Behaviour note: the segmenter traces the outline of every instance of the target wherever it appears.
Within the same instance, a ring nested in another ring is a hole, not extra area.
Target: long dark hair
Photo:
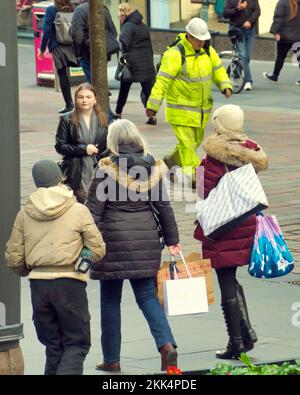
[[[80,111],[78,107],[77,106],[77,99],[79,92],[83,90],[87,90],[91,91],[94,95],[96,99],[96,102],[94,106],[94,110],[97,117],[100,125],[106,127],[108,126],[108,121],[106,113],[101,109],[99,102],[99,98],[95,89],[91,84],[84,82],[77,87],[75,91],[75,107],[71,115],[71,119],[73,124],[76,126],[80,125],[79,124],[79,119]]]
[[[54,3],[55,6],[58,12],[59,12],[63,10],[65,12],[72,12],[74,9],[73,5],[71,4],[71,0],[55,0]]]
[[[296,17],[298,12],[298,0],[289,0],[290,9],[291,11],[290,16],[290,20]]]

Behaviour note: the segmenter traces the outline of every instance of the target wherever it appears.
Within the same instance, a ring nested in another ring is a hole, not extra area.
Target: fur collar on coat
[[[137,192],[141,193],[146,192],[150,190],[157,184],[158,184],[163,177],[167,173],[168,169],[164,161],[160,159],[156,160],[151,172],[151,175],[146,180],[142,180],[136,179],[131,176],[127,173],[123,171],[118,167],[116,163],[111,160],[109,156],[99,161],[99,168],[103,173],[108,175],[111,178],[116,181],[122,186],[127,189]]]
[[[268,165],[268,157],[261,147],[258,144],[255,150],[242,145],[247,141],[256,144],[254,141],[249,140],[247,135],[243,134],[228,137],[222,134],[214,134],[205,139],[203,144],[203,148],[207,155],[225,164],[238,167],[251,163],[257,172],[267,169]]]

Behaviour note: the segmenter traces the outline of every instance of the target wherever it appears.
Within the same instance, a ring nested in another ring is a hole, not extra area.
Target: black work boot
[[[257,341],[257,336],[254,330],[251,326],[248,313],[244,292],[242,287],[236,279],[236,286],[237,296],[239,303],[241,314],[241,327],[242,337],[245,349],[245,351],[249,351],[253,349],[255,341],[256,343]]]
[[[245,351],[241,334],[241,315],[239,303],[237,297],[227,300],[223,301],[221,304],[229,337],[229,341],[227,346],[225,350],[216,352],[216,357],[222,359],[238,359],[241,353]]]

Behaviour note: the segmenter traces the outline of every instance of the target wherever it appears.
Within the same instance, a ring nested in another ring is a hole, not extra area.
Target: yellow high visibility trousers
[[[197,149],[200,145],[203,139],[204,133],[204,128],[200,127],[195,127],[170,124],[176,136],[178,141],[172,152],[166,156],[166,160],[174,165],[177,165],[181,167],[184,174],[191,176],[194,176],[195,172],[195,168],[200,164],[200,159],[197,153]]]

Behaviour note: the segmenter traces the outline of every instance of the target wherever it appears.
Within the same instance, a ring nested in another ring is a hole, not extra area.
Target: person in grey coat
[[[87,0],[81,0],[81,4],[75,9],[71,27],[71,32],[73,40],[73,46],[75,54],[80,63],[88,82],[91,83],[90,54],[89,20],[89,4]],[[107,60],[110,61],[112,55],[119,52],[119,44],[117,40],[117,31],[110,14],[108,8],[104,5],[105,31],[106,38]]]
[[[171,255],[177,255],[181,249],[176,221],[164,187],[163,177],[167,171],[167,167],[162,160],[156,160],[147,151],[146,145],[136,126],[131,121],[123,119],[115,122],[109,126],[107,145],[112,155],[101,160],[96,171],[88,192],[86,203],[106,243],[107,249],[106,257],[100,262],[93,265],[90,276],[93,280],[100,280],[101,302],[101,342],[104,359],[103,363],[97,364],[97,369],[112,372],[120,371],[121,329],[121,313],[120,309],[123,281],[129,279],[138,305],[146,318],[157,348],[161,354],[161,370],[166,370],[169,365],[177,365],[177,347],[165,314],[158,301],[156,290],[156,278],[161,259],[161,246],[157,224],[152,210],[157,210],[159,221],[165,242]]]
[[[115,118],[121,118],[122,112],[127,100],[130,88],[133,82],[138,82],[142,85],[141,100],[145,108],[154,83],[156,74],[153,59],[153,53],[149,28],[142,22],[143,17],[139,11],[133,9],[126,3],[121,3],[119,6],[119,19],[123,26],[119,39],[123,58],[129,65],[133,75],[132,81],[121,81],[119,93],[115,113]],[[157,121],[155,116],[153,116],[148,118],[147,124],[156,125]]]
[[[300,0],[279,0],[274,13],[273,22],[270,31],[274,36],[277,50],[274,68],[272,73],[263,72],[263,76],[270,81],[277,82],[286,57],[290,49],[293,51],[300,68],[299,44],[300,38]],[[300,85],[300,79],[296,81],[296,85]]]

